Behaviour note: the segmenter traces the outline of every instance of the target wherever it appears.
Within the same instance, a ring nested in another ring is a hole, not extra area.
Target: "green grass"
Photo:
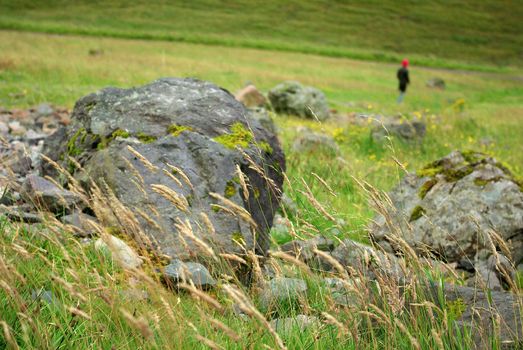
[[[103,6],[91,1],[69,1],[51,0],[43,1],[26,0],[18,1],[0,0],[0,28],[55,33],[161,40],[312,53],[329,56],[393,62],[397,62],[408,55],[415,64],[454,68],[493,70],[508,66],[521,66],[523,62],[521,54],[523,6],[519,2],[480,1],[432,1],[421,2],[405,0],[399,1],[353,1],[349,2],[320,0],[308,1],[257,1],[239,0],[232,2],[213,0],[202,0],[189,2],[139,1],[128,2],[120,0],[104,1]]]

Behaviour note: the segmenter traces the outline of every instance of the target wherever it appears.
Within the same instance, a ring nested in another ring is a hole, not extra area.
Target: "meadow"
[[[499,56],[508,63],[519,63],[511,48],[499,48],[489,56],[481,52],[451,49],[443,57],[441,67],[454,60],[493,68],[492,72],[462,71],[411,65],[412,84],[402,105],[396,105],[396,63],[376,62],[302,53],[298,45],[312,45],[318,38],[296,33],[305,42],[296,42],[298,49],[273,51],[235,45],[225,46],[150,39],[158,35],[145,21],[136,31],[153,30],[148,40],[101,37],[51,34],[0,30],[0,107],[23,108],[46,102],[71,108],[78,98],[107,86],[126,87],[141,85],[166,76],[189,76],[211,81],[234,93],[249,81],[265,92],[283,80],[296,80],[324,91],[332,108],[342,116],[352,113],[423,116],[429,120],[427,134],[421,142],[408,142],[393,138],[381,143],[373,140],[368,129],[338,120],[320,122],[283,115],[273,115],[287,158],[287,193],[297,203],[299,216],[290,218],[302,232],[329,234],[366,241],[366,226],[375,214],[367,194],[358,183],[363,181],[380,191],[387,191],[397,184],[406,171],[413,171],[455,149],[485,151],[510,166],[516,175],[523,175],[523,70],[513,65],[508,73],[488,64]],[[0,311],[0,345],[21,348],[85,349],[166,348],[248,348],[279,347],[278,339],[257,314],[247,321],[229,311],[234,292],[176,293],[159,287],[155,276],[148,271],[133,276],[114,265],[109,257],[79,243],[51,220],[47,227],[27,227],[1,219],[0,224]],[[293,315],[304,312],[320,315],[331,322],[319,332],[294,330],[281,336],[289,348],[397,349],[469,348],[468,337],[446,324],[457,318],[450,306],[434,319],[431,313],[423,310],[398,315],[391,303],[358,318],[339,310],[317,278],[298,268],[281,267],[307,280],[310,290],[307,301],[299,305],[283,305],[275,310],[265,310],[264,316]],[[332,135],[340,147],[339,156],[318,152],[307,154],[293,152],[291,145],[301,126]],[[0,16],[0,24],[31,21],[39,16],[28,1],[26,7],[14,8]],[[92,19],[84,26],[129,32],[125,22],[103,25],[105,18],[84,16],[83,7],[79,5],[70,9],[78,14],[74,21]],[[303,196],[303,180],[332,217],[344,220],[335,223],[327,219]],[[135,282],[150,293],[149,300],[138,301],[123,297],[121,292]],[[37,21],[44,32],[56,25],[70,28],[59,5],[50,9],[56,16],[51,22]],[[52,289],[58,302],[39,303],[31,298],[32,291]],[[443,78],[448,86],[444,91],[426,88],[425,81],[434,77]],[[275,233],[273,246],[289,241],[292,237]],[[311,173],[319,175],[334,191],[334,197]],[[369,42],[354,47],[389,49]],[[137,11],[130,18],[151,18]],[[408,51],[428,53],[427,47]],[[344,324],[336,324],[328,315],[333,315]],[[468,55],[485,59],[467,61]],[[284,40],[276,31],[275,40]],[[190,33],[200,33],[195,28],[189,28]],[[252,30],[267,31],[255,26]]]

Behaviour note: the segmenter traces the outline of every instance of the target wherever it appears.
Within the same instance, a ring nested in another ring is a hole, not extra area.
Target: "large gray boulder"
[[[272,106],[277,113],[281,113],[299,116],[305,118],[324,120],[328,118],[330,114],[329,108],[324,93],[315,88],[301,85],[300,83],[293,81],[287,81],[278,85],[269,91],[268,96]]]
[[[244,248],[253,249],[259,254],[265,254],[269,246],[268,232],[279,203],[285,165],[284,155],[276,135],[256,118],[252,118],[243,105],[228,92],[210,83],[193,79],[164,78],[144,86],[129,89],[107,88],[82,98],[76,103],[70,125],[54,134],[46,141],[44,153],[67,169],[89,191],[92,179],[101,189],[108,187],[120,202],[133,212],[144,231],[165,255],[181,259],[198,257],[198,241],[180,233],[188,230],[205,243],[221,252],[242,253]],[[246,176],[248,196],[244,193],[237,170],[238,166]],[[237,208],[242,208],[253,218],[251,223]],[[44,166],[43,174],[55,174],[52,167]],[[82,165],[83,170],[77,169],[70,156]],[[223,197],[235,205],[216,197],[213,193]]]
[[[370,229],[373,239],[386,250],[392,252],[399,249],[398,239],[404,240],[420,254],[430,253],[447,261],[465,265],[483,265],[492,253],[492,247],[503,248],[495,238],[494,232],[508,243],[512,261],[518,264],[523,260],[523,193],[521,187],[507,168],[494,159],[481,153],[456,151],[443,158],[435,161],[416,173],[408,174],[389,195],[392,205],[387,207],[387,212],[379,214],[371,224]]]

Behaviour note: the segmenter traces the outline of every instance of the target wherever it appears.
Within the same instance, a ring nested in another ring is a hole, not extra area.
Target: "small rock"
[[[9,133],[9,129],[8,125],[4,122],[1,122],[0,120],[0,134],[5,135]]]
[[[302,332],[306,331],[308,329],[320,327],[321,323],[317,317],[304,315],[298,315],[294,317],[284,318],[280,318],[269,321],[271,326],[277,333],[288,333],[292,331],[298,330]]]
[[[8,123],[8,126],[10,130],[11,135],[16,136],[21,136],[25,135],[27,131],[25,127],[21,125],[19,121],[12,121]]]
[[[342,306],[350,307],[354,307],[360,304],[357,294],[355,292],[361,282],[360,278],[356,278],[352,280],[343,280],[339,278],[324,278],[324,282],[326,286],[330,289],[333,300],[335,304]]]
[[[97,219],[95,217],[76,211],[71,214],[66,215],[61,218],[61,221],[65,224],[71,226],[76,236],[83,237],[91,236],[93,232],[93,228],[89,223],[89,221],[97,222]]]
[[[298,211],[298,207],[294,201],[285,193],[284,192],[281,198],[281,205],[285,210],[287,212],[290,214],[296,214]]]
[[[325,271],[329,271],[332,267],[326,261],[314,253],[314,249],[326,252],[331,252],[334,248],[334,241],[331,240],[322,236],[318,236],[308,240],[296,240],[283,244],[280,248],[282,251],[290,254],[311,266],[310,267]]]
[[[330,117],[330,112],[325,95],[319,90],[315,88],[301,85],[300,83],[293,81],[287,81],[278,85],[269,91],[268,95],[272,106],[277,113],[281,113],[299,116],[304,118],[324,120]]]
[[[74,207],[83,207],[85,204],[80,196],[70,191],[62,189],[57,186],[53,183],[37,175],[29,175],[26,179],[23,185],[21,194],[30,202],[34,204],[37,208],[42,205],[53,212],[63,212],[64,209],[70,209]]]
[[[414,140],[423,138],[426,132],[426,125],[424,121],[416,118],[409,120],[402,117],[394,117],[390,118],[382,118],[380,122],[375,122],[371,132],[374,140],[379,141],[383,141],[387,136],[391,135],[399,137],[406,140]]]
[[[50,305],[55,304],[59,301],[55,298],[51,290],[37,290],[33,289],[31,292],[31,296],[32,300],[40,300]]]
[[[436,77],[436,78],[429,79],[426,83],[426,86],[430,88],[435,88],[443,90],[446,88],[446,85],[444,80]]]
[[[48,135],[47,134],[35,132],[34,130],[30,129],[29,129],[25,135],[25,139],[30,142],[35,143],[36,143],[41,140],[45,139]]]
[[[261,292],[260,301],[262,307],[267,308],[282,302],[296,300],[297,298],[305,296],[308,289],[306,283],[302,279],[279,277],[281,278],[276,278],[269,281]]]
[[[504,290],[501,283],[496,272],[496,271],[490,269],[485,262],[481,262],[476,265],[476,273],[478,278],[480,278],[479,282],[481,282],[480,286],[486,288],[497,291]]]
[[[0,206],[0,213],[6,215],[9,220],[22,222],[29,223],[39,223],[43,220],[41,215],[37,213],[30,212],[28,208],[23,206],[17,207],[19,206],[4,207],[6,206]]]
[[[105,250],[111,252],[114,259],[119,263],[122,268],[127,269],[134,269],[139,267],[143,262],[136,252],[131,248],[122,240],[109,234],[106,238],[107,242],[100,238],[96,240],[94,245],[97,250],[101,251]]]
[[[36,113],[41,116],[45,116],[50,115],[54,113],[54,109],[47,103],[42,103],[36,107]]]
[[[509,279],[513,281],[516,277],[516,271],[511,262],[507,257],[502,254],[497,253],[490,256],[487,260],[487,269],[494,271],[497,275],[500,281],[505,281]]]
[[[319,133],[313,132],[306,132],[301,135],[297,137],[293,143],[292,148],[293,151],[298,153],[307,152],[315,152],[319,150],[322,150],[336,156],[339,152],[339,148],[335,141],[331,136]]]
[[[240,102],[244,104],[247,108],[258,107],[262,107],[267,104],[267,100],[265,97],[254,85],[250,84],[245,87],[239,91],[235,95],[235,99]]]
[[[175,284],[186,281],[187,282],[191,281],[197,287],[203,289],[208,289],[215,286],[217,283],[215,279],[211,275],[205,266],[199,263],[189,262],[183,262],[177,259],[173,259],[170,263],[164,270],[164,275],[167,279]]]

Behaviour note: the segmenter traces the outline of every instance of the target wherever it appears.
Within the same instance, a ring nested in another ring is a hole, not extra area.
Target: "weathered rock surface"
[[[70,214],[61,217],[61,221],[65,224],[70,226],[75,235],[81,237],[85,237],[93,235],[93,228],[90,222],[97,222],[97,219],[94,217],[77,211]]]
[[[300,83],[293,81],[287,81],[278,85],[269,91],[268,96],[272,106],[277,113],[289,114],[299,116],[305,118],[324,120],[330,116],[329,108],[324,93],[315,88],[301,85]]]
[[[496,337],[500,343],[502,349],[518,349],[518,347],[523,345],[522,311],[521,306],[523,301],[520,296],[507,292],[499,291],[493,291],[486,293],[474,288],[454,285],[444,285],[443,292],[447,306],[451,304],[454,305],[453,310],[458,313],[459,320],[457,324],[470,330],[474,341],[473,345],[475,349],[492,349],[491,344],[491,337]],[[438,289],[434,287],[433,291],[435,304],[439,304]]]
[[[264,255],[269,245],[268,232],[274,213],[278,206],[285,165],[283,152],[275,134],[262,125],[258,118],[254,118],[230,93],[212,84],[194,79],[165,78],[141,87],[129,89],[107,88],[78,100],[73,111],[71,124],[46,140],[44,153],[71,171],[78,180],[88,188],[90,177],[103,188],[105,182],[122,204],[134,211],[145,232],[156,241],[164,254],[183,259],[198,255],[194,241],[179,232],[187,229],[210,245],[230,253],[242,253],[241,244]],[[250,214],[255,225],[228,210],[221,210],[219,205],[227,207],[226,203],[209,194],[215,193],[227,199]],[[249,197],[246,201],[239,182],[237,166],[242,170],[249,184]],[[68,163],[67,156],[73,156],[85,169],[84,173]],[[52,168],[44,167],[44,174],[53,174]],[[208,226],[202,215],[209,219],[213,227]],[[257,170],[265,171],[266,178],[260,175]]]
[[[107,235],[104,239],[100,238],[95,241],[94,245],[97,250],[111,252],[113,259],[120,264],[121,267],[127,269],[134,269],[139,267],[144,262],[137,253],[122,240],[116,237],[111,235]]]
[[[300,279],[292,278],[278,277],[270,280],[261,292],[260,297],[260,303],[264,309],[273,306],[278,305],[278,303],[294,301],[305,296],[308,288],[307,287],[306,282]]]
[[[267,104],[267,100],[263,94],[253,85],[249,84],[235,94],[235,98],[245,106],[249,108],[259,107],[263,107]]]
[[[372,136],[375,140],[379,141],[383,140],[387,136],[392,135],[407,140],[414,140],[424,138],[426,131],[426,125],[424,121],[416,118],[411,120],[400,117],[391,117],[387,118],[383,118],[379,121],[373,122],[372,132]]]
[[[298,330],[302,332],[306,331],[307,329],[311,329],[318,328],[321,324],[320,320],[317,317],[304,315],[296,315],[295,317],[281,318],[271,320],[270,325],[276,332],[281,333],[286,333]]]
[[[336,143],[332,136],[306,130],[298,136],[297,136],[292,145],[292,150],[299,153],[306,152],[314,152],[323,151],[336,156],[339,152],[339,147]]]
[[[443,258],[449,262],[456,262],[464,266],[468,264],[478,267],[480,261],[486,262],[491,254],[491,239],[493,245],[500,248],[492,233],[496,232],[501,238],[507,242],[512,255],[511,259],[516,265],[523,260],[523,192],[508,169],[494,159],[480,153],[456,151],[447,156],[432,163],[414,174],[408,174],[389,195],[393,206],[387,209],[391,220],[389,224],[383,215],[377,216],[370,228],[374,240],[389,252],[393,252],[400,247],[394,242],[398,238],[403,239],[420,254],[430,253]],[[491,262],[489,270],[493,269]]]
[[[214,287],[217,283],[206,268],[202,264],[191,262],[182,262],[181,260],[175,259],[170,262],[170,264],[165,267],[163,273],[167,280],[175,285],[182,282],[185,283],[193,283],[197,287],[203,289],[208,289]]]
[[[430,88],[435,88],[443,90],[446,88],[446,85],[444,80],[436,77],[437,78],[432,78],[428,80],[427,79],[426,86]]]
[[[76,207],[85,207],[85,204],[80,195],[64,189],[60,188],[50,181],[36,175],[29,175],[26,179],[22,187],[22,195],[26,198],[28,202],[33,204],[37,208],[43,208],[48,209],[53,212],[61,212],[70,210]]]

